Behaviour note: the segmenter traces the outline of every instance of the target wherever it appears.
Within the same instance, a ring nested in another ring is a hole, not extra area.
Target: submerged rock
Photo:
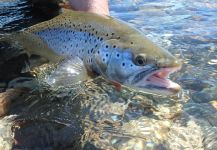
[[[13,133],[11,129],[12,125],[13,125],[13,121],[16,117],[16,115],[8,115],[10,116],[6,116],[1,119],[0,120],[0,147],[1,150],[11,150],[13,146],[14,141],[13,137]]]
[[[209,103],[209,102],[217,99],[217,87],[213,87],[209,88],[206,88],[203,90],[199,92],[196,92],[192,94],[192,100],[197,103]]]
[[[16,89],[10,89],[6,91],[7,92],[0,93],[0,117],[1,117],[7,114],[9,110],[10,106],[10,104],[20,96],[23,92],[22,90]]]
[[[16,78],[10,81],[8,84],[7,88],[11,89],[12,88],[16,88],[27,89],[32,90],[38,88],[39,88],[39,82],[37,81],[38,80],[32,77],[19,77],[17,78]]]

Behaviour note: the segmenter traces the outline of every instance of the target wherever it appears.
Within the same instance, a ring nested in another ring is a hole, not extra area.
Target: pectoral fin
[[[68,59],[67,59],[62,62],[48,75],[46,75],[46,77],[44,79],[45,82],[52,86],[59,86],[63,85],[65,86],[81,82],[87,80],[91,78],[88,74],[88,73],[84,65],[82,60],[80,58],[76,57]]]

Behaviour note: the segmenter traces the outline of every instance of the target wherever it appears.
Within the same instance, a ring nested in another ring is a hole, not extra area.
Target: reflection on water
[[[14,99],[10,100],[10,106],[7,111],[7,115],[1,119],[0,128],[0,138],[1,146],[8,150],[10,147],[23,149],[27,148],[52,149],[171,149],[175,150],[190,149],[217,149],[216,137],[217,129],[217,86],[217,61],[217,54],[216,50],[217,46],[217,30],[215,26],[217,22],[216,12],[217,8],[217,4],[215,0],[204,1],[186,0],[174,1],[176,0],[157,0],[153,1],[145,0],[110,0],[111,15],[126,21],[131,25],[141,30],[151,39],[159,45],[167,49],[172,53],[183,60],[183,67],[181,71],[172,75],[171,78],[182,84],[183,90],[178,96],[169,97],[157,96],[136,92],[131,89],[125,88],[120,92],[115,90],[113,86],[101,78],[96,79],[74,84],[64,84],[72,82],[71,78],[64,74],[64,78],[60,78],[58,74],[53,74],[47,71],[49,67],[45,67],[45,71],[40,70],[40,73],[35,72],[36,78],[31,74],[26,74],[14,73],[23,70],[20,66],[25,65],[25,60],[18,64],[21,69],[15,69],[8,73],[10,77],[0,76],[0,87],[2,91],[10,88],[15,95]],[[13,0],[13,2],[4,0],[0,5],[1,9],[0,24],[2,31],[14,31],[52,17],[53,13],[49,16],[42,18],[31,11],[35,9],[29,2],[24,1]],[[0,67],[7,66],[11,62],[18,61],[17,55],[10,59],[0,60]],[[57,84],[50,84],[53,79],[58,80]],[[1,44],[1,49],[0,53],[7,48]],[[2,57],[10,52],[14,49],[2,53]],[[7,74],[7,68],[0,72]],[[25,19],[26,24],[22,25]],[[13,77],[10,72],[14,72]],[[34,58],[34,61],[39,59]]]

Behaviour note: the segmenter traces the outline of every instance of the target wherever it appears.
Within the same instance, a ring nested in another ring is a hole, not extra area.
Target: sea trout
[[[169,95],[177,93],[180,89],[180,86],[167,78],[172,73],[180,69],[181,65],[180,61],[173,56],[167,51],[157,46],[145,37],[143,33],[131,27],[122,21],[109,16],[98,15],[96,14],[84,12],[67,11],[48,21],[43,22],[28,28],[16,34],[18,40],[30,54],[36,54],[44,57],[51,61],[55,61],[58,60],[59,56],[69,58],[79,57],[83,62],[88,71],[90,71],[102,76],[112,82],[127,86],[136,89],[157,94]]]

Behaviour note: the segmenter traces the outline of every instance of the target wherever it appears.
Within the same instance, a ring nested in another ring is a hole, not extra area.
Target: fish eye
[[[139,55],[139,56],[136,57],[135,60],[136,65],[140,66],[144,66],[145,65],[147,60],[146,59],[145,57]]]

